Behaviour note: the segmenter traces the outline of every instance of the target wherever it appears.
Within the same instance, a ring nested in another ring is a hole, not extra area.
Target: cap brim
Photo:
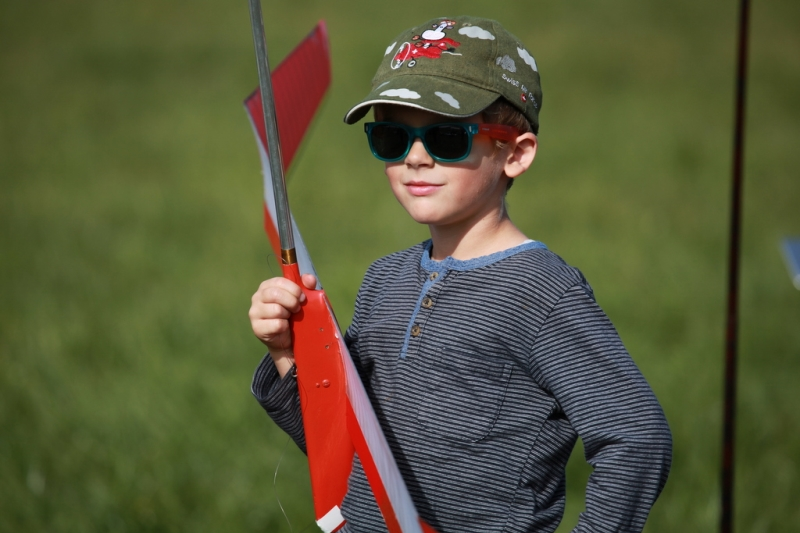
[[[492,104],[501,95],[492,91],[446,78],[416,74],[395,75],[388,81],[377,86],[363,100],[348,111],[344,118],[345,123],[354,124],[364,117],[374,104],[388,104],[405,106],[419,109],[450,117],[461,118],[474,115]]]

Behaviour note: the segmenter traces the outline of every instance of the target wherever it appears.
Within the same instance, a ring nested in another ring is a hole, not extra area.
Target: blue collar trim
[[[536,241],[526,242],[512,248],[488,255],[467,260],[459,260],[449,256],[443,260],[439,261],[432,260],[430,256],[432,245],[432,240],[424,241],[424,249],[421,258],[421,267],[428,271],[445,272],[449,270],[462,271],[466,271],[483,267],[504,259],[521,252],[534,249],[547,249],[546,244]]]

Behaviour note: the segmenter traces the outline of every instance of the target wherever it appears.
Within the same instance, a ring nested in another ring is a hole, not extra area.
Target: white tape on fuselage
[[[338,506],[334,506],[332,509],[316,522],[322,531],[326,533],[331,533],[337,529],[345,520]]]

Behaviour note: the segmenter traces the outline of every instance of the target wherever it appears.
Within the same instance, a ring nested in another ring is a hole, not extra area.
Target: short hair
[[[500,97],[494,102],[482,111],[483,119],[486,123],[506,125],[516,128],[520,134],[529,133],[538,134],[538,129],[534,130],[527,118],[504,98]],[[502,149],[507,145],[507,141],[495,140],[496,149]],[[514,182],[511,178],[508,182],[506,190],[510,189]]]
[[[519,130],[520,134],[530,132],[538,136],[538,129],[534,130],[527,118],[504,98],[500,97],[482,111],[484,120],[488,123],[506,125],[514,127]]]

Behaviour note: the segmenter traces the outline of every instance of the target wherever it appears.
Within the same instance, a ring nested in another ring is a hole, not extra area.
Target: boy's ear
[[[511,148],[507,154],[506,161],[504,167],[505,175],[512,179],[517,177],[527,170],[532,163],[535,157],[538,145],[537,137],[532,133],[528,132],[520,135],[510,147]]]

